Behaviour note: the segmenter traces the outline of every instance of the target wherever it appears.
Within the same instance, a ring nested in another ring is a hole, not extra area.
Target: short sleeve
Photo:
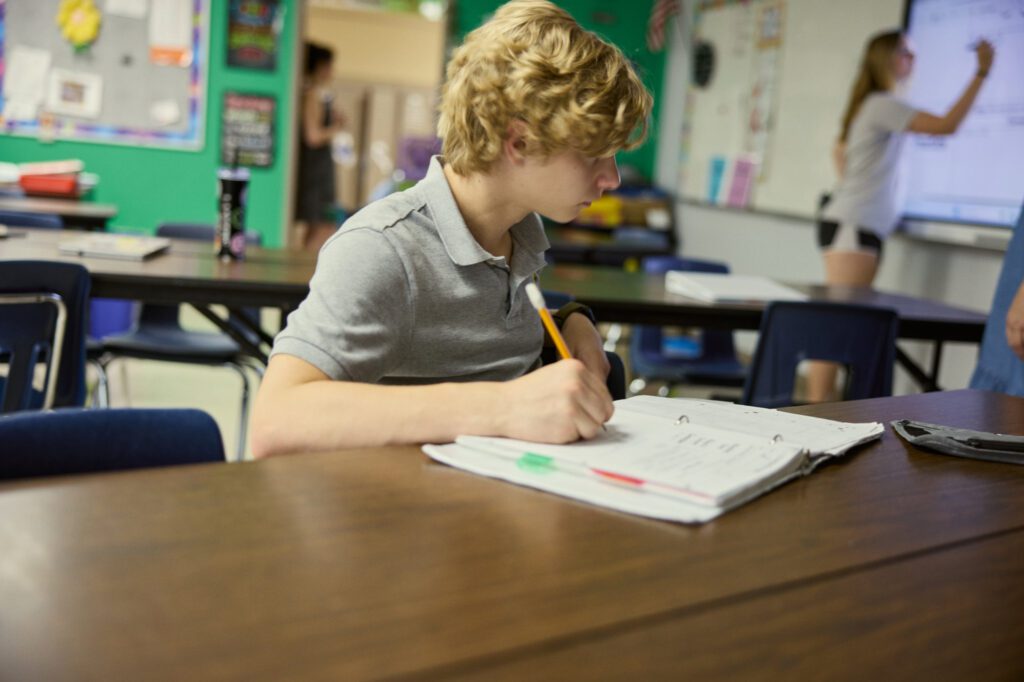
[[[288,318],[287,327],[276,337],[272,355],[289,354],[307,361],[333,379],[375,383],[401,363],[411,343],[411,333],[414,326],[407,274],[401,259],[384,234],[376,229],[358,228],[343,231],[327,242],[320,254],[307,298]]]
[[[888,132],[902,132],[907,128],[911,120],[917,112],[916,108],[903,100],[890,95],[876,95],[865,103],[870,121],[871,127]]]

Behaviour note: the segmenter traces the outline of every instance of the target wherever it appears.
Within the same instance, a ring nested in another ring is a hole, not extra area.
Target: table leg
[[[941,357],[941,341],[936,341],[935,351],[932,358],[931,374],[927,373],[916,363],[897,345],[896,350],[896,360],[911,376],[921,389],[925,392],[939,391],[941,388],[937,383],[937,377],[939,364]]]
[[[268,362],[268,357],[257,344],[254,343],[236,328],[211,310],[209,306],[201,304],[192,303],[191,305],[201,314],[239,344],[242,350],[265,366]]]

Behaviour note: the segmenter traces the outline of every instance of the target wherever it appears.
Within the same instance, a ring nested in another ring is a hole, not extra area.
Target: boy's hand
[[[561,331],[564,339],[572,357],[582,362],[584,366],[602,381],[606,381],[610,371],[610,364],[603,348],[603,342],[596,328],[587,316],[578,312],[570,315],[566,320]]]
[[[614,409],[611,397],[603,380],[587,369],[580,360],[568,359],[543,367],[520,378],[502,385],[507,392],[503,397],[505,420],[501,435],[539,442],[564,443],[591,438],[601,431],[602,426],[612,415]]]
[[[1007,341],[1009,346],[1020,359],[1024,361],[1024,283],[1022,283],[1017,292],[1006,315],[1005,328]]]

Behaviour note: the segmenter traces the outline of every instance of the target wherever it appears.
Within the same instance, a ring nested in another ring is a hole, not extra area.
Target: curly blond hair
[[[525,122],[527,155],[545,157],[568,148],[598,159],[640,145],[646,135],[652,99],[621,50],[580,27],[567,12],[544,0],[515,0],[500,7],[491,20],[470,33],[449,60],[441,98],[438,131],[446,163],[459,175],[487,171],[498,158],[511,121]]]

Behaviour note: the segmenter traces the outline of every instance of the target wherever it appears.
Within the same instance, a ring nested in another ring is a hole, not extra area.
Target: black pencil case
[[[1024,436],[1013,436],[951,427],[904,419],[891,422],[892,428],[904,439],[915,446],[944,454],[975,459],[1016,464],[1024,464]]]

